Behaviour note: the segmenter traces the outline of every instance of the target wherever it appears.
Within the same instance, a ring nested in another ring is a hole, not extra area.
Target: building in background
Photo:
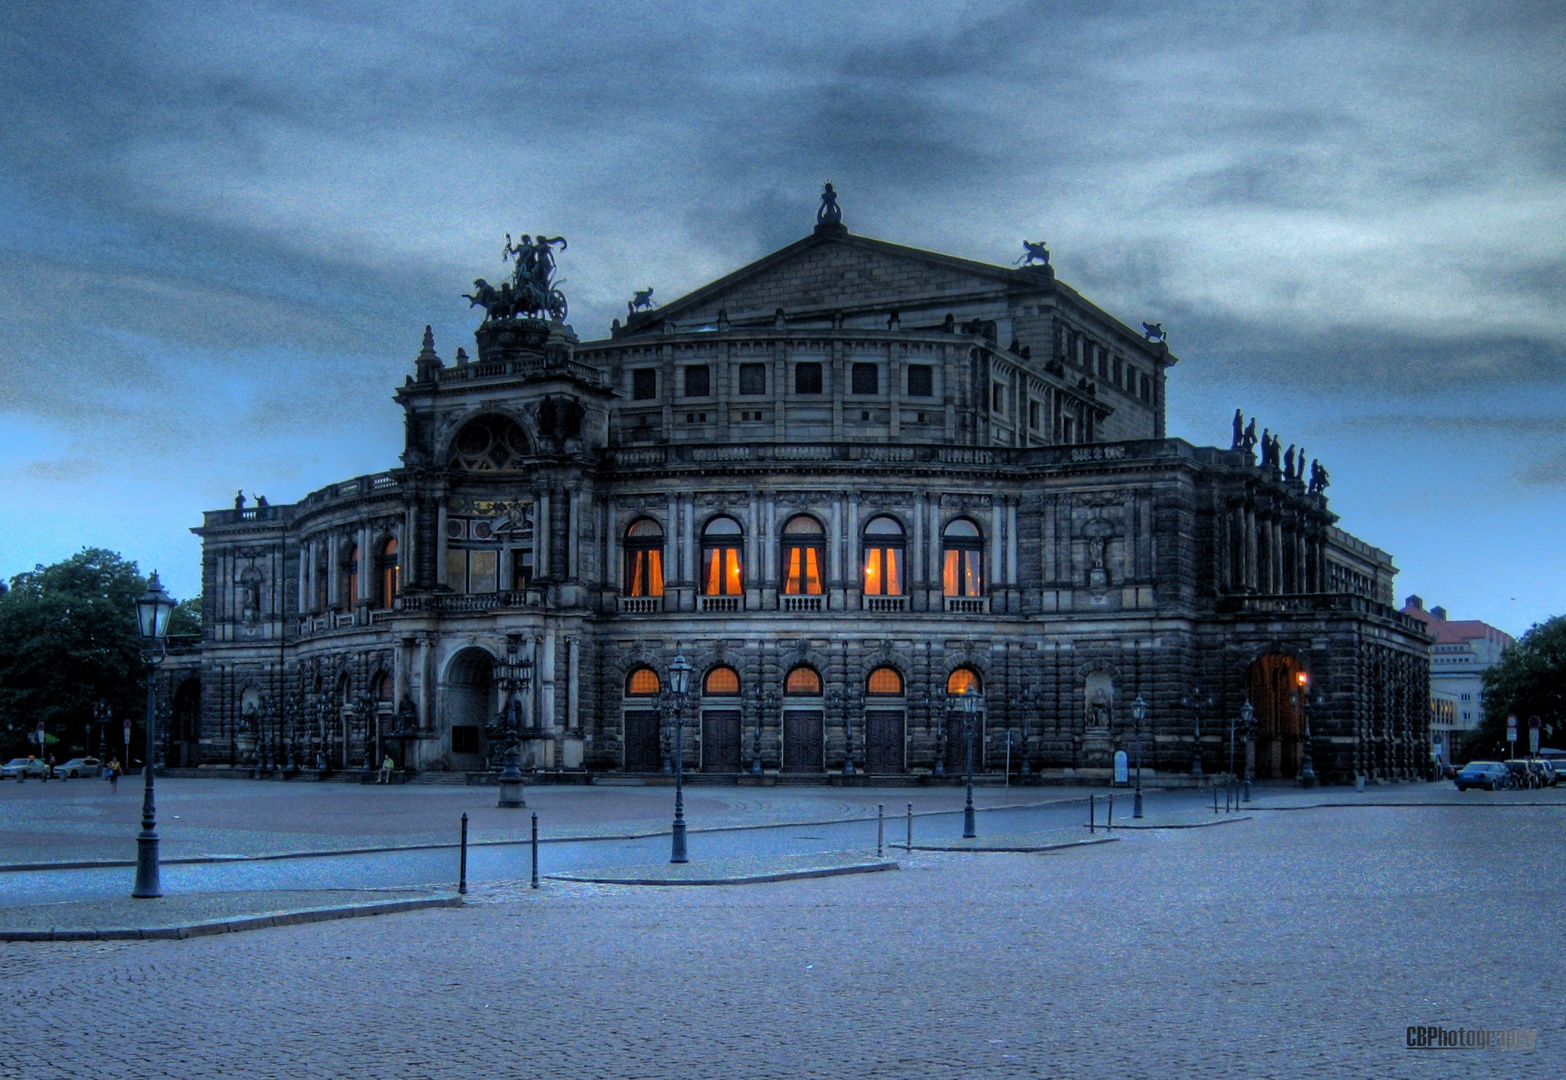
[[[1253,775],[1293,780],[1310,760],[1324,781],[1420,776],[1429,764],[1429,637],[1393,606],[1391,556],[1343,531],[1328,506],[1326,470],[1235,413],[1231,447],[1197,446],[1165,434],[1166,376],[1176,361],[1159,326],[1134,330],[1056,279],[1043,244],[1029,244],[1019,267],[974,262],[850,234],[829,187],[812,233],[661,308],[640,292],[605,339],[578,341],[551,280],[559,238],[523,237],[507,282],[474,284],[476,355],[441,359],[429,332],[397,397],[407,433],[400,467],[331,485],[290,504],[210,510],[202,526],[206,640],[173,699],[189,704],[170,763],[244,769],[260,761],[359,768],[386,752],[419,771],[485,772],[514,738],[528,767],[574,775],[658,773],[669,766],[675,715],[690,723],[689,767],[720,776],[951,776],[965,765],[965,703],[977,703],[975,768],[1052,776],[1105,776],[1116,750],[1140,747],[1158,773],[1225,772],[1233,718],[1254,705]],[[676,712],[667,675],[677,654],[695,666],[694,693]]]
[[[1479,620],[1448,620],[1445,607],[1437,606],[1425,610],[1421,596],[1411,595],[1406,600],[1402,613],[1422,623],[1435,638],[1431,662],[1431,693],[1433,705],[1438,699],[1451,701],[1452,724],[1432,724],[1432,749],[1441,760],[1455,762],[1466,733],[1478,727],[1484,716],[1483,695],[1483,673],[1498,662],[1505,650],[1516,642],[1508,633]],[[1525,730],[1519,737],[1526,739]]]

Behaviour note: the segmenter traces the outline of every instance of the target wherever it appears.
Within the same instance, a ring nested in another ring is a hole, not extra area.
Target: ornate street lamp
[[[1183,697],[1183,703],[1194,712],[1194,725],[1193,738],[1194,742],[1193,757],[1190,775],[1194,777],[1201,777],[1203,773],[1200,721],[1201,712],[1205,709],[1210,710],[1214,702],[1210,695],[1205,695],[1199,683]]]
[[[976,838],[976,824],[973,800],[973,748],[979,702],[977,691],[971,682],[961,693],[964,732],[966,741],[966,796],[964,812],[964,838]]]
[[[148,581],[148,590],[135,603],[146,671],[147,695],[146,747],[144,753],[144,793],[141,831],[137,838],[137,861],[132,898],[156,898],[161,896],[159,865],[159,842],[155,819],[153,750],[155,744],[156,704],[156,671],[163,658],[170,617],[177,604],[162,588],[155,570]]]
[[[683,802],[683,712],[692,668],[680,653],[669,664],[669,679],[673,698],[675,735],[674,764],[676,783],[676,798],[672,832],[671,863],[688,863]]]
[[[1309,675],[1301,670],[1296,675],[1297,688],[1293,695],[1294,702],[1300,711],[1303,724],[1302,747],[1302,758],[1299,779],[1302,786],[1308,788],[1315,786],[1317,779],[1312,760],[1312,744],[1309,722]]]
[[[1136,731],[1137,749],[1137,758],[1133,813],[1133,819],[1143,818],[1143,799],[1141,783],[1143,752],[1142,722],[1146,717],[1148,706],[1139,693],[1132,705],[1132,713]]]
[[[523,777],[520,768],[520,717],[521,705],[517,694],[527,692],[531,685],[532,661],[526,657],[518,659],[515,641],[511,641],[505,659],[499,662],[499,682],[506,695],[506,703],[504,707],[506,747],[499,776],[499,789],[498,806],[504,808],[525,808]]]
[[[106,700],[100,699],[95,703],[93,711],[94,718],[99,730],[99,740],[98,757],[101,762],[106,762],[106,737],[108,728],[112,720],[112,714],[110,705]]]

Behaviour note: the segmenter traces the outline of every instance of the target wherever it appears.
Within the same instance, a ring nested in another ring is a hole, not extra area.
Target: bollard
[[[1090,794],[1090,807],[1089,824],[1090,834],[1095,833],[1095,816],[1096,796]]]
[[[1106,832],[1112,832],[1114,797],[1112,792],[1108,797],[1108,802],[1106,818]]]
[[[1216,784],[1212,789],[1214,808],[1214,813],[1218,814],[1217,796],[1218,794]]]
[[[535,889],[539,888],[538,853],[538,816],[535,810],[531,816],[531,887]]]
[[[911,852],[912,848],[913,818],[913,805],[911,802],[907,804],[907,822],[906,845],[906,850]]]
[[[880,858],[884,856],[884,804],[878,804],[877,827],[877,857]]]
[[[464,895],[468,893],[467,882],[467,856],[468,834],[468,814],[464,812],[461,818],[459,886],[458,890],[459,894]]]

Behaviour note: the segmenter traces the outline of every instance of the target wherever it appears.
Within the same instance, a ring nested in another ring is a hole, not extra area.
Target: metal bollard
[[[913,824],[913,805],[911,802],[907,804],[907,822],[906,845],[906,850],[911,852],[912,848]]]
[[[1112,792],[1108,797],[1108,803],[1106,819],[1106,831],[1112,832],[1114,797]]]
[[[1214,808],[1215,815],[1219,812],[1217,803],[1218,791],[1216,785],[1212,789]]]
[[[468,835],[468,816],[465,811],[461,817],[460,849],[459,894],[465,895],[468,891],[467,884],[467,857]]]
[[[531,816],[531,887],[535,889],[539,887],[538,854],[538,816],[535,810]]]
[[[877,827],[877,857],[880,858],[884,856],[884,804],[878,804]]]
[[[1090,805],[1089,826],[1090,834],[1095,833],[1095,818],[1096,796],[1090,793]]]

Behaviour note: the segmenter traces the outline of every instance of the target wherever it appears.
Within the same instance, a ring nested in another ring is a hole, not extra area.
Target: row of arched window
[[[784,595],[822,595],[827,531],[815,517],[803,514],[790,517],[782,528],[779,588]],[[861,586],[865,596],[901,596],[906,594],[906,535],[903,525],[893,517],[883,515],[872,518],[864,528]],[[710,596],[739,596],[744,590],[743,529],[736,519],[721,515],[708,520],[701,531],[701,593]],[[985,591],[983,533],[973,521],[961,517],[947,524],[942,537],[942,586],[947,597],[981,597]],[[652,597],[664,595],[664,531],[657,521],[643,517],[632,523],[625,534],[625,596]]]
[[[702,680],[702,696],[707,697],[739,696],[743,690],[738,671],[728,665],[717,665],[707,671]],[[812,666],[801,664],[790,669],[784,679],[785,696],[818,697],[823,696],[823,683],[820,673]],[[890,666],[880,666],[871,671],[865,681],[865,693],[870,696],[899,697],[905,695],[905,683],[902,673]],[[628,697],[657,696],[663,689],[663,683],[656,670],[649,666],[638,666],[628,673],[624,691]],[[949,694],[982,693],[982,681],[977,671],[969,666],[955,668],[948,676],[945,688]]]
[[[358,605],[361,572],[372,573],[369,603],[377,609],[390,608],[393,600],[400,591],[400,573],[397,539],[388,537],[374,550],[373,565],[361,567],[361,550],[358,544],[352,544],[344,551],[338,579],[338,605],[345,610],[351,610]],[[316,574],[315,598],[317,611],[328,607],[329,579],[326,565],[319,565]]]

